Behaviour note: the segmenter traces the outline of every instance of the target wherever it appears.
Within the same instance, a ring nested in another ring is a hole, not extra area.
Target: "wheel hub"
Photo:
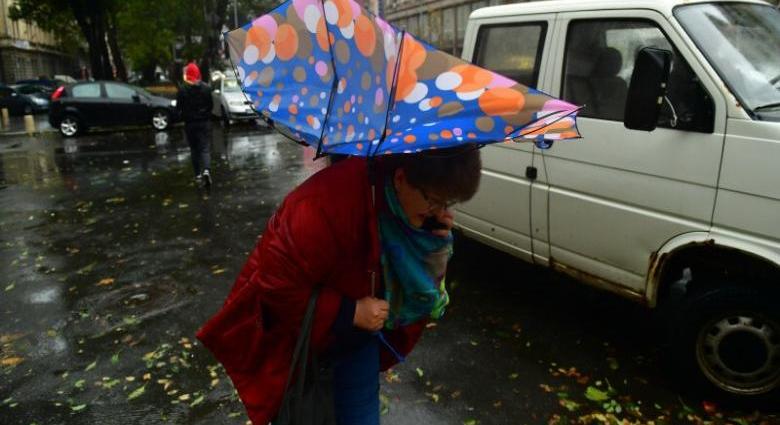
[[[156,113],[153,117],[153,126],[158,129],[162,129],[166,127],[167,125],[167,117],[165,114],[161,113]]]
[[[751,314],[741,314],[717,318],[711,321],[703,328],[698,337],[696,349],[697,360],[702,370],[709,380],[719,387],[729,392],[747,395],[764,393],[776,388],[780,380],[780,327],[776,321],[764,320]]]

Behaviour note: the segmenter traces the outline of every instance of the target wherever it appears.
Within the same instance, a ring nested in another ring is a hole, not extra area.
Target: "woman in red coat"
[[[266,424],[275,416],[281,403],[294,347],[312,288],[321,286],[314,317],[311,338],[313,350],[333,364],[335,409],[339,425],[378,425],[378,371],[385,370],[409,353],[419,338],[427,320],[439,318],[448,301],[442,280],[451,253],[453,220],[449,205],[472,198],[478,186],[481,164],[478,150],[470,146],[418,154],[385,156],[371,161],[360,158],[345,159],[315,174],[290,193],[268,222],[265,230],[240,273],[222,309],[196,335],[226,368],[254,424]]]

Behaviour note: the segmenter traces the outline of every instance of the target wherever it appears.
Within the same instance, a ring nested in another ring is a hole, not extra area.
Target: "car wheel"
[[[737,287],[724,287],[699,295],[693,295],[687,304],[678,324],[679,333],[674,342],[681,368],[696,386],[717,397],[732,401],[758,401],[780,390],[780,313],[776,307],[777,298],[751,288]]]
[[[152,126],[158,131],[162,131],[167,129],[169,125],[170,120],[170,116],[168,112],[163,110],[159,109],[153,112],[152,119]]]
[[[224,107],[221,107],[221,122],[222,126],[226,128],[231,126],[231,121],[229,115],[226,111]]]
[[[59,126],[59,130],[62,135],[66,137],[72,137],[77,135],[81,129],[81,126],[79,121],[75,116],[71,115],[66,115],[61,121]]]

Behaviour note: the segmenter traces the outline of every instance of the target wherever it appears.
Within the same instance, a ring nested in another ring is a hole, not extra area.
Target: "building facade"
[[[393,24],[414,34],[443,51],[459,56],[462,46],[469,14],[474,10],[484,7],[515,2],[511,0],[466,0],[380,0],[380,14]]]
[[[14,0],[0,0],[0,82],[7,84],[24,79],[36,79],[40,76],[51,77],[58,74],[73,75],[78,69],[78,62],[75,58],[66,54],[59,50],[57,41],[53,34],[43,31],[35,25],[24,21],[13,21],[8,15],[8,9]]]

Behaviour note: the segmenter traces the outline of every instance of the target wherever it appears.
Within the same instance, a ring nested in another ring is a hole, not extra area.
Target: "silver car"
[[[227,77],[218,77],[212,80],[212,91],[213,105],[212,114],[216,116],[220,119],[224,126],[229,126],[235,122],[240,121],[254,121],[258,123],[262,123],[257,114],[252,108],[250,102],[241,90],[239,83],[235,78]]]

